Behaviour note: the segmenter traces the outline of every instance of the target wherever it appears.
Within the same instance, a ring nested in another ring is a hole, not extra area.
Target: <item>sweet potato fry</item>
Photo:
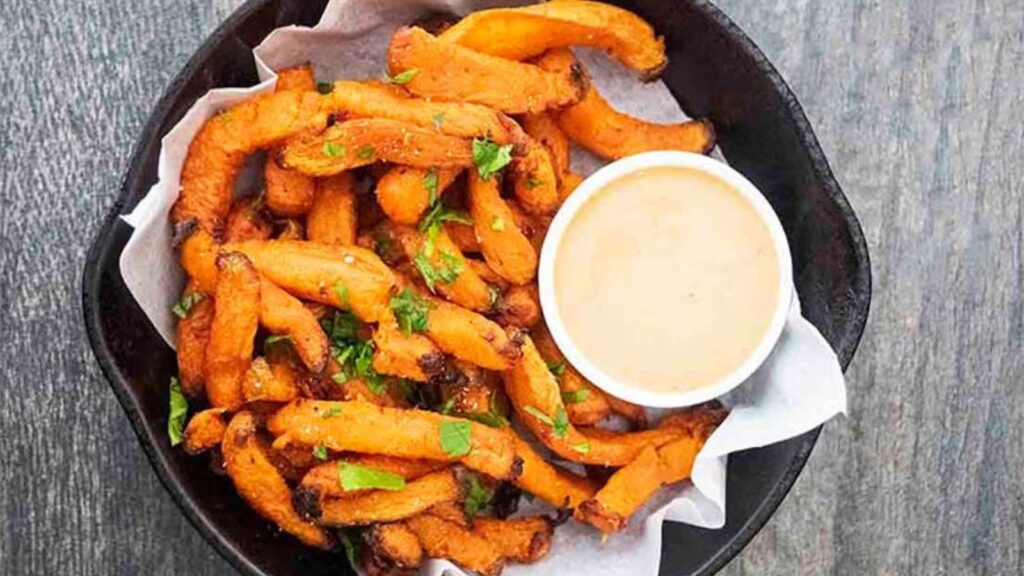
[[[404,459],[387,456],[364,454],[348,454],[337,460],[318,464],[310,469],[302,479],[296,492],[304,492],[302,498],[353,498],[367,493],[367,490],[344,490],[339,479],[338,461],[396,474],[408,482],[450,466],[447,462],[417,459]]]
[[[246,403],[255,402],[269,402],[284,403],[296,399],[299,394],[298,388],[293,381],[287,378],[279,378],[269,363],[263,357],[257,357],[252,362],[243,379],[242,388],[242,393]]]
[[[473,268],[484,281],[502,291],[507,290],[510,286],[507,280],[498,275],[486,262],[470,258],[467,261],[467,265]],[[475,235],[475,232],[472,232],[472,227],[468,227],[471,231],[470,233]]]
[[[331,499],[316,502],[316,506],[309,506],[301,511],[320,525],[329,526],[347,526],[366,525],[378,522],[393,522],[417,515],[437,504],[461,499],[463,489],[451,470],[442,470],[421,477],[408,483],[401,490],[393,491],[376,490],[355,498]],[[303,500],[301,504],[308,504],[313,501]]]
[[[273,240],[262,242],[248,242],[225,245],[224,250],[241,252],[247,256],[262,275],[281,288],[304,299],[350,310],[363,321],[371,322],[390,317],[391,312],[388,306],[391,289],[395,282],[394,274],[373,252],[356,246],[328,246],[311,242]]]
[[[372,554],[387,561],[400,568],[414,568],[421,565],[425,557],[425,553],[416,536],[404,523],[390,523],[372,526],[364,535],[364,540]]]
[[[315,315],[299,300],[264,277],[260,278],[260,324],[273,334],[288,336],[294,349],[307,368],[315,374],[323,371],[329,355],[329,343]]]
[[[439,230],[430,245],[427,234],[408,226],[394,226],[394,232],[406,255],[428,287],[439,293],[448,300],[463,307],[480,312],[489,312],[492,307],[492,292],[489,286],[477,275],[475,270],[466,265],[465,257],[443,229]]]
[[[197,413],[190,419],[184,431],[183,444],[185,452],[192,455],[201,453],[219,446],[227,426],[224,420],[225,410],[221,408],[210,408]]]
[[[481,250],[480,244],[476,236],[473,225],[459,222],[446,222],[443,226],[444,230],[455,245],[464,253],[479,254]],[[480,273],[480,269],[471,262],[467,262],[470,266],[477,270],[478,276]],[[486,278],[484,278],[489,284],[496,284]]]
[[[611,408],[604,393],[580,375],[567,361],[555,343],[546,326],[542,323],[536,326],[531,333],[536,348],[556,376],[570,422],[579,426],[591,426],[602,420],[611,413]]]
[[[235,201],[232,205],[228,215],[224,232],[224,239],[229,242],[251,240],[266,240],[272,235],[272,223],[262,211],[259,199],[255,197],[247,197]]]
[[[604,487],[591,499],[580,505],[575,514],[577,520],[591,524],[606,534],[621,530],[640,506],[664,485],[681,481],[689,477],[695,457],[706,440],[725,416],[725,411],[716,403],[698,406],[681,413],[671,425],[687,431],[685,436],[659,447],[646,446],[633,461],[613,474]]]
[[[540,322],[542,316],[537,289],[535,285],[514,286],[507,290],[499,299],[497,305],[497,315],[494,320],[503,326],[511,326],[523,328],[529,328]]]
[[[193,221],[212,237],[219,238],[232,200],[235,179],[247,155],[259,149],[273,146],[296,134],[325,127],[331,110],[317,92],[292,90],[260,95],[232,107],[210,118],[192,141],[181,173],[181,192],[171,212],[172,224],[179,225]]]
[[[607,394],[605,394],[605,399],[611,407],[612,411],[630,421],[636,427],[643,428],[646,424],[646,413],[643,407],[626,401]]]
[[[334,83],[332,92],[326,96],[329,108],[343,110],[351,117],[386,118],[433,129],[440,133],[464,138],[489,137],[497,143],[504,144],[510,141],[507,119],[494,110],[485,106],[460,102],[441,102],[409,97],[405,91],[391,85],[369,82],[338,81]]]
[[[405,523],[416,536],[429,557],[434,558],[446,558],[467,570],[475,572],[483,576],[497,576],[503,568],[504,560],[499,549],[488,541],[469,530],[454,523],[431,514],[422,514],[408,519]]]
[[[560,179],[569,171],[570,151],[568,139],[558,126],[550,112],[524,115],[522,119],[523,128],[528,135],[542,145],[549,151],[553,165]]]
[[[496,179],[483,180],[474,172],[470,172],[467,201],[474,224],[476,235],[480,242],[481,250],[489,266],[499,275],[514,284],[526,284],[533,280],[536,274],[538,259],[537,252],[516,224],[514,214],[500,195],[499,185]]]
[[[531,64],[516,62],[479,53],[437,38],[418,27],[402,27],[393,34],[388,51],[388,67],[392,76],[416,70],[404,87],[414,94],[431,99],[477,103],[508,113],[516,114],[541,111],[568,105],[580,101],[586,87],[586,77],[573,71],[549,72]]]
[[[495,478],[504,479],[515,476],[516,466],[510,434],[506,431],[492,428],[468,421],[430,412],[380,407],[364,402],[329,402],[298,399],[280,410],[269,419],[268,428],[275,436],[287,435],[289,440],[312,446],[323,444],[330,449],[387,455],[405,458],[421,458],[450,462],[456,459],[465,465]],[[470,431],[470,452],[462,454],[446,452],[441,442],[442,432],[448,434],[455,428],[463,428],[468,422]]]
[[[307,545],[325,549],[330,547],[330,541],[323,529],[301,519],[292,506],[292,494],[284,479],[278,472],[268,458],[269,449],[257,433],[255,417],[251,413],[243,411],[233,417],[225,432],[221,447],[227,473],[241,496],[255,511]]]
[[[584,46],[602,49],[629,68],[642,72],[645,78],[654,78],[666,64],[664,43],[647,22],[628,11],[604,3],[579,0],[567,0],[537,4],[515,8],[499,8],[471,13],[443,33],[440,38],[480,52],[514,60],[521,60],[539,55],[550,49],[574,46]]]
[[[357,229],[357,214],[355,180],[351,173],[344,172],[335,176],[317,180],[317,187],[316,197],[306,217],[306,232],[310,241],[334,245],[355,245]]]
[[[420,334],[415,333],[405,334],[394,321],[383,320],[378,325],[373,335],[375,346],[373,367],[378,373],[406,378],[419,382],[426,382],[444,370],[445,364],[444,355],[430,339]]]
[[[197,397],[202,393],[204,386],[203,363],[214,310],[214,303],[211,295],[200,292],[196,281],[190,281],[182,295],[182,302],[189,302],[190,306],[184,312],[185,316],[177,321],[177,362],[181,387],[183,392],[190,397]]]
[[[282,167],[275,157],[268,157],[264,168],[265,194],[266,203],[269,210],[276,215],[287,217],[300,217],[306,214],[313,205],[316,195],[316,182],[314,178],[299,171]]]
[[[623,434],[612,433],[606,434],[584,435],[569,422],[556,380],[530,338],[526,337],[522,345],[523,356],[512,369],[503,373],[506,390],[521,422],[551,450],[566,460],[605,466],[624,466],[634,459],[645,446],[652,445],[656,447],[676,439],[682,435],[680,431],[671,429],[659,429]]]
[[[655,150],[679,150],[707,154],[714,147],[715,139],[714,129],[711,123],[703,120],[691,121],[675,124],[656,124],[632,117],[617,111],[601,96],[593,85],[588,82],[586,92],[582,101],[554,112],[558,125],[571,140],[592,153],[607,159],[617,159],[643,152]],[[548,71],[565,71],[574,66],[582,75],[586,74],[568,50],[560,49],[546,53],[537,64]]]
[[[243,403],[242,380],[251,362],[260,309],[260,279],[249,260],[242,254],[227,252],[217,257],[219,274],[216,291],[214,314],[204,361],[204,370],[207,396],[212,406],[234,411]]]
[[[181,245],[179,257],[182,265],[188,275],[195,283],[200,291],[208,295],[214,294],[216,289],[218,273],[216,262],[216,258],[219,247],[212,236],[204,230],[196,229],[189,233]]]
[[[316,87],[315,77],[311,65],[304,65],[277,71],[278,78],[275,87],[275,91],[298,90],[314,90]]]
[[[378,180],[376,188],[376,197],[385,214],[393,221],[398,224],[415,225],[429,207],[432,199],[431,188],[440,196],[455,180],[461,171],[456,168],[429,169],[406,166],[393,166]]]
[[[594,495],[598,488],[593,481],[545,461],[526,441],[515,435],[513,439],[516,457],[522,461],[522,473],[514,481],[515,485],[557,508],[566,509],[574,509]]]
[[[550,551],[554,527],[547,516],[532,516],[509,520],[481,517],[474,520],[472,531],[489,542],[497,548],[503,557],[516,563],[531,564],[540,560]]]
[[[283,149],[279,159],[285,166],[313,176],[331,176],[343,171],[378,162],[387,162],[425,168],[437,167],[452,168],[472,166],[472,151],[471,140],[445,134],[413,124],[382,118],[350,119],[334,125],[319,133],[306,135],[290,141]]]
[[[514,156],[512,171],[515,194],[521,205],[526,211],[536,214],[549,214],[555,212],[560,204],[558,192],[558,175],[552,161],[551,155],[547,148],[532,138],[526,137],[522,143],[522,152]]]
[[[428,323],[425,334],[443,351],[469,363],[492,370],[504,370],[511,366],[520,355],[518,342],[506,334],[499,325],[474,312],[438,299],[426,297],[432,306],[427,313]]]

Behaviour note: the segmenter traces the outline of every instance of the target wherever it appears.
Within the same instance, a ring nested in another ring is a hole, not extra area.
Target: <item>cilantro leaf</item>
[[[465,413],[461,415],[467,419],[472,420],[493,428],[502,428],[508,424],[507,419],[499,413],[491,412],[474,412],[472,413]]]
[[[493,497],[493,493],[484,486],[475,474],[469,474],[467,477],[467,491],[464,505],[464,509],[467,515],[472,517],[487,507],[490,503]]]
[[[581,454],[585,454],[589,453],[591,447],[589,441],[585,441],[571,446],[573,450]]]
[[[322,414],[320,418],[327,419],[337,416],[341,413],[341,406],[336,404],[331,406]]]
[[[328,460],[328,452],[327,448],[324,444],[320,444],[312,448],[312,453],[313,457],[319,460],[324,461]]]
[[[438,186],[438,173],[435,168],[431,168],[423,177],[423,183],[424,187],[428,192],[428,205],[432,206],[437,202]]]
[[[191,292],[180,299],[172,308],[172,312],[181,319],[187,318],[194,306],[203,301],[206,297],[204,293],[200,292]]]
[[[434,128],[439,131],[440,131],[444,121],[445,113],[443,112],[439,112],[434,115],[432,119]]]
[[[499,231],[505,231],[505,223],[503,217],[497,216],[493,218],[490,226],[492,230]]]
[[[349,292],[347,287],[340,283],[339,283],[334,286],[335,292],[339,298],[341,305],[346,308],[350,308],[349,296]]]
[[[453,413],[455,402],[455,398],[450,396],[444,403],[439,410],[441,414],[449,415]]]
[[[364,489],[377,489],[393,491],[404,489],[406,485],[403,477],[390,472],[339,461],[338,466],[339,482],[343,490],[350,491]]]
[[[350,529],[348,530],[342,530],[337,533],[339,539],[343,547],[346,558],[354,572],[357,574],[360,566],[361,549],[357,547],[359,541],[358,537],[354,538],[349,532],[353,532],[357,537],[359,532],[355,532]]]
[[[549,370],[556,378],[560,378],[565,375],[567,369],[565,363],[561,361],[554,362],[547,362],[547,366]]]
[[[188,408],[187,400],[181,389],[179,379],[171,376],[169,388],[169,413],[167,426],[167,430],[171,445],[176,446],[182,442],[185,424]]]
[[[385,73],[387,81],[396,85],[403,85],[411,81],[419,71],[417,68],[411,68],[392,76]]]
[[[553,427],[554,423],[553,420],[546,414],[542,412],[538,409],[530,405],[527,405],[523,407],[524,411],[533,416],[543,423]]]
[[[528,177],[526,184],[527,183],[528,188],[533,189],[543,184],[544,182],[532,175]]]
[[[358,149],[356,154],[359,159],[368,160],[374,157],[375,152],[375,148],[371,145],[363,145]]]
[[[344,156],[346,149],[344,145],[339,144],[329,141],[325,141],[322,147],[323,154],[329,157],[335,158]]]
[[[441,448],[448,454],[454,457],[459,457],[470,453],[471,449],[471,436],[472,426],[469,422],[461,421],[446,421],[440,423],[439,427]]]
[[[556,412],[552,426],[555,437],[564,438],[568,431],[569,421],[564,407],[559,406]]]
[[[508,144],[501,146],[486,138],[474,138],[472,145],[473,160],[481,179],[488,180],[511,162],[511,156],[512,144]]]
[[[333,90],[333,84],[325,82],[318,82],[316,86],[317,91],[321,94],[324,95],[330,94]]]
[[[577,390],[562,392],[561,396],[564,403],[571,404],[582,402],[589,398],[591,393],[589,389],[582,388]]]
[[[422,298],[409,289],[404,290],[390,299],[389,304],[402,330],[407,334],[414,332],[425,332],[428,328],[428,312],[433,306],[430,302]]]

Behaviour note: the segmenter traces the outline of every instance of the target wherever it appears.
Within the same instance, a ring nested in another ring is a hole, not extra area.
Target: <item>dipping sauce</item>
[[[669,392],[689,391],[713,384],[734,371],[753,353],[771,327],[779,292],[779,264],[770,232],[753,206],[727,182],[695,169],[680,167],[654,167],[631,173],[608,183],[586,202],[568,225],[555,257],[553,280],[557,307],[569,336],[594,365],[623,384],[652,391]]]

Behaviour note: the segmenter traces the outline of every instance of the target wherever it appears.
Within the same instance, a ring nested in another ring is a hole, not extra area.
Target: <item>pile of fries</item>
[[[190,454],[208,453],[220,462],[242,498],[261,515],[309,546],[362,551],[359,566],[374,575],[411,571],[429,558],[447,558],[469,571],[497,575],[506,562],[534,563],[548,553],[554,526],[571,517],[606,534],[621,530],[636,510],[660,488],[688,477],[694,457],[726,412],[715,403],[680,411],[649,427],[642,409],[602,393],[567,364],[545,327],[535,284],[538,255],[550,219],[581,178],[568,167],[570,142],[609,160],[656,148],[708,152],[715,136],[707,122],[656,125],[616,112],[600,97],[568,45],[598,47],[648,80],[665,66],[664,45],[645,21],[621,9],[594,2],[567,0],[525,7],[476,12],[444,30],[403,27],[394,32],[387,55],[388,79],[317,84],[309,66],[281,71],[275,91],[229,108],[207,122],[190,145],[172,218],[188,284],[177,306],[179,377],[172,380],[169,435]],[[266,150],[265,187],[258,197],[234,198],[234,181],[247,156]],[[550,504],[559,515],[509,518],[523,494]],[[632,430],[612,431],[606,424],[617,419]]]

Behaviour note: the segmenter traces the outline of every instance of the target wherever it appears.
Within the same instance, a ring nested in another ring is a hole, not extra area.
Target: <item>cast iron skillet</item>
[[[138,141],[116,201],[90,248],[83,276],[83,309],[91,345],[157,474],[188,518],[228,561],[243,574],[258,576],[334,575],[347,573],[341,556],[309,550],[260,519],[236,496],[229,481],[212,473],[203,458],[191,458],[170,447],[166,435],[168,380],[176,371],[175,359],[127,291],[118,269],[118,259],[131,231],[117,216],[130,211],[155,181],[160,141],[198,97],[213,87],[246,86],[258,81],[250,50],[274,28],[292,24],[314,26],[327,0],[250,0],[225,21],[196,53],[162,96]],[[871,294],[870,266],[864,236],[854,213],[837,184],[801,108],[781,77],[749,38],[709,2],[702,0],[642,0],[621,3],[653,24],[665,37],[670,62],[663,79],[690,116],[711,118],[718,130],[720,147],[728,161],[761,189],[777,212],[789,238],[794,261],[794,280],[807,318],[816,325],[837,352],[844,369],[850,362],[866,324]],[[727,523],[722,530],[703,530],[672,523],[664,527],[662,573],[709,576],[726,564],[765,523],[791,487],[809,455],[821,429],[786,442],[734,455],[729,461]]]

